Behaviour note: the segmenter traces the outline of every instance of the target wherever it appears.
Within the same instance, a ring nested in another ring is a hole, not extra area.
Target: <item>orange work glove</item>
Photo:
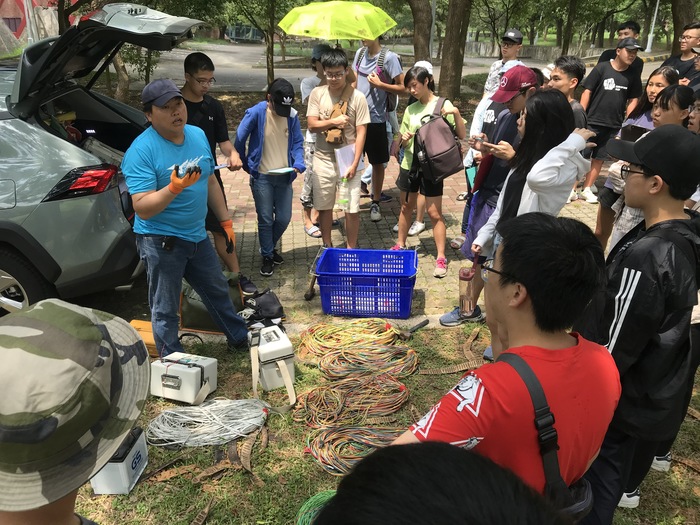
[[[233,252],[235,245],[235,233],[232,226],[232,220],[226,220],[220,222],[221,227],[224,229],[226,237],[226,250],[229,254]]]
[[[176,166],[171,174],[171,181],[168,187],[170,192],[176,195],[181,193],[186,188],[196,183],[199,179],[201,175],[201,168],[198,166],[188,168],[183,176],[179,178],[179,166]]]

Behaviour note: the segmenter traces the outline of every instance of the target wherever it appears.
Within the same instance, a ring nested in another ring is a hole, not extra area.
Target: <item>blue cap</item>
[[[168,79],[157,79],[145,86],[142,92],[141,98],[143,104],[151,104],[160,107],[164,106],[167,102],[176,97],[182,97],[182,93],[172,80]]]

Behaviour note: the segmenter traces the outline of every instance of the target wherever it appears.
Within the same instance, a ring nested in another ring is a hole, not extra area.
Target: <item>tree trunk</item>
[[[605,25],[606,20],[604,19],[598,23],[596,27],[596,35],[595,46],[600,48],[604,47],[604,38],[606,23]]]
[[[57,11],[58,27],[59,35],[62,35],[70,25],[65,11],[65,0],[57,0]]]
[[[575,17],[577,6],[577,0],[569,0],[568,6],[568,10],[565,28],[564,29],[563,41],[561,49],[562,49],[562,55],[569,55],[569,49],[573,36],[573,25]]]
[[[414,61],[425,60],[431,60],[429,49],[429,45],[432,22],[432,18],[431,5],[429,0],[407,0],[411,9],[414,25],[413,46],[414,44]]]
[[[443,41],[444,41],[442,33],[442,29],[440,25],[436,24],[435,28],[436,34],[436,38],[438,42],[438,44],[437,53],[435,57],[437,60],[441,60],[443,48]]]
[[[444,53],[439,81],[441,95],[453,100],[459,98],[464,56],[464,51],[472,5],[472,0],[449,0],[443,48]]]
[[[612,48],[616,45],[617,39],[616,30],[618,24],[613,15],[609,19],[609,26],[608,47]]]
[[[644,17],[642,29],[642,35],[643,41],[647,41],[651,28],[652,19],[654,12],[655,6],[654,0],[652,0],[649,2],[643,1],[644,9]]]
[[[226,25],[222,25],[219,29],[219,35],[220,39],[225,40],[227,40],[227,36],[226,33],[227,27]]]
[[[563,47],[563,31],[564,23],[562,19],[561,18],[557,18],[555,22],[556,22],[556,44],[559,48]]]
[[[478,42],[479,41],[480,31],[481,30],[477,29],[475,35],[474,42]]]
[[[115,68],[117,76],[117,87],[115,95],[115,99],[122,102],[127,103],[129,93],[130,79],[125,65],[120,53],[117,53],[114,58],[113,62],[112,62]]]
[[[671,4],[674,32],[674,37],[672,50],[672,54],[680,54],[680,44],[679,39],[683,32],[683,28],[684,26],[693,22],[695,11],[694,0],[671,0]]]
[[[152,50],[148,49],[146,49],[146,63],[145,78],[145,82],[146,84],[150,83],[150,79],[152,68]]]
[[[280,39],[281,58],[283,62],[286,61],[286,41],[287,37],[286,33],[283,33]]]
[[[274,53],[275,19],[276,4],[275,0],[269,0],[268,9],[268,19],[267,30],[264,35],[265,37],[267,50],[266,55],[267,82],[268,86],[275,80],[274,65]]]

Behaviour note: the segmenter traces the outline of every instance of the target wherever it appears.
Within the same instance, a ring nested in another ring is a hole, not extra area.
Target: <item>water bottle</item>
[[[349,203],[349,189],[348,180],[345,176],[339,180],[337,195],[337,206],[342,210],[347,210]]]
[[[462,267],[459,271],[459,294],[460,302],[459,300],[460,314],[465,315],[471,314],[475,306],[472,297],[473,279],[475,275],[475,269],[472,267]]]

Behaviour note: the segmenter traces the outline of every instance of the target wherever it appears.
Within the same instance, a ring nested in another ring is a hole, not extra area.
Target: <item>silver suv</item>
[[[109,4],[83,18],[59,37],[41,41],[25,48],[18,65],[0,65],[0,316],[50,296],[67,298],[128,285],[142,272],[132,230],[133,209],[119,167],[124,152],[148,124],[142,112],[90,90],[124,42],[166,52],[192,35],[192,27],[202,23],[197,20],[172,16],[135,4]]]

